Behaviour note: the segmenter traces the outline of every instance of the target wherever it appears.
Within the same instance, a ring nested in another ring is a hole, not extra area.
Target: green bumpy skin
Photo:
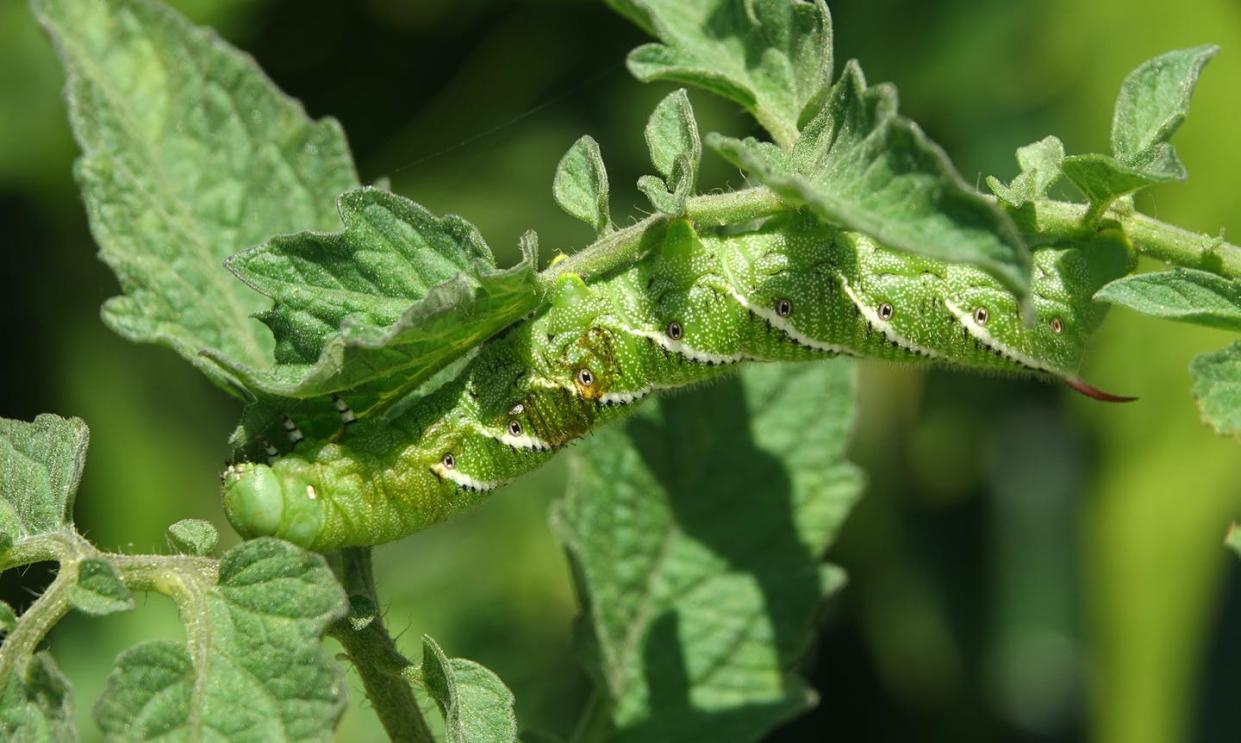
[[[572,273],[560,277],[545,308],[486,343],[460,374],[411,406],[361,419],[326,443],[305,442],[268,464],[240,463],[224,472],[224,500],[229,519],[244,536],[274,535],[320,552],[398,539],[470,507],[498,487],[542,465],[560,449],[622,415],[651,394],[711,380],[748,361],[809,361],[842,355],[934,364],[985,372],[1062,380],[1092,396],[1113,400],[1076,377],[1085,342],[1107,310],[1090,299],[1101,286],[1131,271],[1134,255],[1122,241],[1101,237],[1096,244],[1070,248],[1044,247],[1034,251],[1033,318],[1024,317],[1015,298],[980,270],[890,251],[857,234],[834,230],[804,216],[789,216],[741,234],[698,235],[687,221],[672,221],[655,249],[625,270],[588,284]]]

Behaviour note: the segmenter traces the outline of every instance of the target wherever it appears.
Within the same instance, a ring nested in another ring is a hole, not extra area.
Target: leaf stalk
[[[1221,237],[1213,237],[1180,228],[1136,211],[1111,208],[1097,225],[1093,225],[1089,204],[1042,200],[1022,210],[1009,210],[1031,245],[1087,240],[1098,230],[1118,226],[1140,254],[1184,267],[1204,270],[1232,279],[1241,279],[1241,247],[1227,242]],[[623,229],[612,232],[568,257],[554,263],[540,274],[540,282],[546,291],[563,274],[574,273],[589,281],[620,269],[641,258],[658,237],[668,218],[658,213]],[[694,197],[687,202],[687,218],[699,225],[714,226],[737,224],[798,210],[799,205],[788,202],[766,187],[759,186],[736,191]]]
[[[352,621],[354,617],[343,618],[329,630],[329,634],[340,642],[362,680],[365,692],[390,739],[394,741],[410,741],[414,743],[436,743],[412,691],[407,673],[414,665],[401,654],[382,622],[374,582],[370,548],[352,548],[341,551],[342,582],[352,605],[361,597],[375,613],[359,626]]]
[[[1064,240],[1084,239],[1098,229],[1119,226],[1139,254],[1183,267],[1203,270],[1231,279],[1241,279],[1241,247],[1227,242],[1223,238],[1196,233],[1161,221],[1136,211],[1113,209],[1107,212],[1098,227],[1089,227],[1089,207],[1084,204],[1046,200],[1036,202],[1032,208],[1014,213],[1014,217],[1035,244]]]

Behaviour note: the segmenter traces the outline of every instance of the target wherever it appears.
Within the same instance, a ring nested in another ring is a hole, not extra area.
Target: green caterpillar
[[[835,230],[802,215],[789,215],[740,234],[700,234],[684,219],[668,223],[658,246],[629,268],[588,284],[572,273],[560,276],[544,309],[487,342],[459,375],[411,405],[362,419],[326,443],[304,442],[269,464],[239,463],[225,471],[224,498],[230,520],[246,536],[274,535],[316,550],[382,543],[405,536],[471,506],[491,491],[541,465],[567,444],[626,413],[633,404],[656,392],[712,380],[738,364],[753,361],[810,361],[843,355],[935,364],[996,373],[1063,380],[1083,393],[1104,400],[1125,400],[1088,387],[1076,374],[1086,340],[1101,321],[1105,308],[1089,300],[1097,289],[1132,269],[1132,251],[1114,239],[1074,248],[1043,247],[1034,252],[1033,322],[1024,319],[1016,298],[980,270],[890,251],[859,234]],[[336,404],[347,424],[353,415],[344,399]],[[295,423],[285,421],[294,442],[302,436]]]

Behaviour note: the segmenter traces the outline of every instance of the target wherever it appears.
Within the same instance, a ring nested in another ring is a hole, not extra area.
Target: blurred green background
[[[771,740],[1078,741],[1126,743],[1241,740],[1241,574],[1221,543],[1229,521],[1241,511],[1241,449],[1199,425],[1185,368],[1193,355],[1225,345],[1227,335],[1114,312],[1094,345],[1086,377],[1106,389],[1142,397],[1132,406],[1103,406],[1050,386],[865,363],[856,456],[872,482],[830,557],[849,569],[851,584],[831,605],[809,673],[823,698],[818,710],[776,732]],[[558,156],[583,132],[599,139],[612,174],[614,214],[624,223],[643,209],[633,183],[646,168],[641,125],[666,88],[640,85],[626,74],[621,60],[643,37],[597,2],[562,0],[181,0],[172,4],[253,54],[274,79],[315,114],[342,120],[366,181],[389,177],[395,189],[437,211],[454,211],[477,223],[503,261],[512,261],[520,231],[536,227],[548,254],[585,245],[589,232],[554,208],[549,185]],[[103,327],[97,306],[118,288],[96,258],[70,171],[75,152],[59,93],[63,74],[22,1],[0,1],[0,225],[4,226],[4,416],[28,419],[42,411],[83,417],[94,438],[77,506],[78,526],[105,549],[161,550],[165,525],[188,516],[221,522],[216,479],[238,407],[169,351],[126,343]],[[1014,173],[1013,148],[1054,132],[1076,152],[1105,148],[1113,97],[1125,72],[1145,59],[1172,48],[1216,41],[1225,51],[1208,69],[1177,145],[1191,173],[1190,183],[1154,189],[1139,205],[1157,216],[1193,229],[1240,235],[1241,5],[1234,0],[985,2],[905,0],[835,0],[837,60],[859,57],[871,80],[897,83],[905,111],[948,149],[967,179]],[[412,654],[421,633],[433,634],[450,654],[481,660],[514,688],[524,727],[566,733],[587,691],[568,651],[574,604],[566,564],[546,526],[546,507],[564,485],[562,461],[508,489],[475,513],[378,551],[377,568],[389,625]],[[181,633],[170,605],[157,596],[134,612],[93,621],[70,616],[51,638],[57,658],[75,684],[85,740],[99,737],[88,715],[116,653],[138,640]],[[703,129],[745,135],[753,126],[733,106],[693,93]],[[39,566],[4,577],[0,597],[21,608],[50,575]],[[342,741],[379,735],[353,677],[353,704],[340,730]],[[740,175],[708,155],[703,187],[739,186]]]

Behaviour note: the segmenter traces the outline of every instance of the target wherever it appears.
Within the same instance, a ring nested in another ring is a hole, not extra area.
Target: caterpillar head
[[[313,547],[322,527],[324,518],[323,503],[315,486],[287,473],[282,478],[271,465],[247,462],[230,466],[223,475],[223,495],[225,511],[230,522],[241,535],[250,538],[262,536],[276,536],[303,547]]]

